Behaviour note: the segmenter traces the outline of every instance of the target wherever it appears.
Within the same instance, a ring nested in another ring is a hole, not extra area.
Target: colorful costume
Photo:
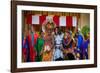
[[[30,52],[30,61],[33,62],[34,62],[36,57],[36,53],[34,45],[34,34],[32,33],[28,35],[28,39]]]
[[[42,57],[41,52],[43,48],[44,42],[45,41],[41,38],[39,38],[37,39],[36,48],[37,54],[36,61],[42,61]]]
[[[23,37],[22,38],[22,50],[23,62],[29,62],[29,46],[28,39]]]
[[[44,37],[44,45],[43,52],[43,56],[42,60],[45,61],[51,61],[52,59],[52,44],[53,46],[52,41],[52,37],[47,35],[47,36]]]
[[[61,49],[62,48],[62,44],[63,36],[58,34],[56,36],[55,34],[54,40],[55,44],[54,42],[55,47],[53,59],[55,61],[59,60],[63,60],[63,53]]]
[[[80,55],[80,59],[83,59],[82,48],[81,47],[83,42],[83,38],[81,34],[79,33],[77,36],[77,50],[79,51]]]
[[[63,40],[64,53],[64,57],[67,61],[67,59],[70,60],[74,60],[75,58],[73,52],[74,54],[74,49],[72,49],[72,45],[73,41],[72,38],[68,43],[68,39],[67,38]]]
[[[81,34],[78,34],[77,38],[78,40],[77,39],[78,44],[77,42],[77,47],[80,51],[83,40],[83,38]]]
[[[88,47],[90,42],[88,41],[90,40],[84,40],[81,47],[82,59],[88,59]]]
[[[38,35],[37,33],[34,33],[34,45],[37,43]]]

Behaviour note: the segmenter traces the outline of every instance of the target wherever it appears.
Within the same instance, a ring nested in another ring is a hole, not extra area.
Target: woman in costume
[[[34,40],[34,30],[33,26],[31,26],[31,30],[29,30],[28,39],[30,52],[30,62],[34,62],[36,57],[36,52],[35,47],[34,43],[35,45]]]
[[[63,42],[63,44],[64,50],[63,48],[64,55],[64,59],[67,60],[74,60],[75,58],[74,52],[75,46],[75,42],[74,44],[72,37],[71,39],[71,35],[70,31],[67,31],[65,34]]]
[[[40,31],[40,35],[38,39],[37,38],[36,49],[37,54],[36,61],[38,62],[42,61],[42,53],[44,42],[43,35],[44,35],[42,31]]]
[[[52,27],[51,23],[48,22],[45,26],[45,31],[46,29],[44,37],[44,47],[42,52],[43,58],[42,56],[42,61],[51,61],[52,60],[52,56],[53,52],[52,53],[53,49],[53,38],[51,34],[52,32]]]

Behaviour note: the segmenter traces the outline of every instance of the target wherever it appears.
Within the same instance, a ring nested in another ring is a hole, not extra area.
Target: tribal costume
[[[62,45],[63,35],[59,34],[61,35],[58,34],[56,36],[55,34],[54,40],[55,44],[54,42],[55,47],[53,60],[55,61],[59,60],[63,60],[63,58]]]
[[[44,38],[44,42],[43,55],[42,61],[51,61],[52,59],[52,45],[53,47],[52,41],[52,37],[48,35],[47,34]]]
[[[75,59],[74,52],[74,48],[72,47],[73,41],[71,38],[69,42],[67,38],[63,40],[64,53],[64,59],[69,60],[74,60]]]

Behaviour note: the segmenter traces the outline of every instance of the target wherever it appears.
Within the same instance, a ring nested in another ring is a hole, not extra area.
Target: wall
[[[88,14],[81,14],[80,17],[79,21],[79,25],[80,29],[86,25],[89,25],[90,24],[89,19],[90,21],[90,15]]]
[[[0,0],[0,73],[10,73],[10,52],[11,54],[10,45],[11,45],[10,42],[10,33],[11,35],[10,31],[11,27],[10,29],[10,0]],[[97,68],[92,68],[76,69],[62,70],[49,71],[35,72],[38,73],[56,73],[54,72],[59,73],[99,73],[100,71],[100,52],[99,54],[100,50],[100,46],[98,43],[98,66]],[[99,2],[100,4],[99,0],[98,1],[96,0],[32,0],[35,1],[43,1],[56,2],[61,3],[59,2],[64,3],[72,3],[81,4],[85,4],[98,5],[98,13],[100,13],[100,6]],[[97,29],[98,27],[98,32],[100,31],[99,27],[100,27],[99,23],[100,25],[100,17],[98,17],[98,25]],[[100,40],[99,36],[100,38],[100,33],[98,33],[98,42],[99,44],[100,43],[99,40]],[[97,15],[100,16],[100,14]],[[32,71],[31,73],[33,73]]]

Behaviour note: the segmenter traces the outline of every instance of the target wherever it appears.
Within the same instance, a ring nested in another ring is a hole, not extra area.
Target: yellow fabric
[[[50,52],[44,52],[43,54],[42,61],[51,61],[52,57],[52,51],[48,51]]]

